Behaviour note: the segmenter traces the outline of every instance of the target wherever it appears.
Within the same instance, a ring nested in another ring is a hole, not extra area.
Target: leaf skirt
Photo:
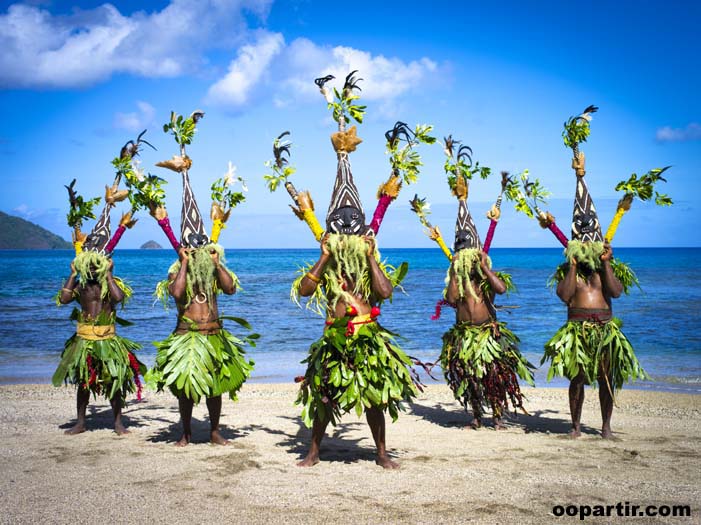
[[[185,397],[198,404],[202,397],[209,398],[228,393],[231,399],[235,400],[238,391],[251,373],[254,363],[246,360],[242,341],[226,330],[221,329],[215,334],[205,335],[193,329],[183,334],[172,334],[162,342],[156,342],[157,353],[154,367],[149,370],[146,376],[146,381],[149,386],[160,391],[168,387],[177,398]]]
[[[356,326],[352,334],[347,333],[348,317],[336,320],[326,328],[321,339],[311,345],[309,356],[302,362],[308,364],[296,402],[302,406],[302,419],[307,427],[311,427],[315,419],[328,420],[335,426],[342,415],[354,409],[359,418],[365,409],[375,407],[388,412],[394,422],[398,417],[398,413],[402,408],[402,402],[409,401],[418,394],[410,373],[411,360],[396,343],[392,334],[374,322]]]
[[[79,385],[89,389],[95,395],[102,394],[109,400],[120,394],[123,400],[128,393],[134,393],[140,383],[134,368],[141,374],[146,373],[146,366],[135,357],[134,352],[142,348],[139,344],[122,337],[116,335],[110,338],[101,340],[87,340],[75,334],[66,341],[60,362],[52,378],[53,386],[59,386],[65,383]]]
[[[518,380],[519,378],[534,386],[532,370],[534,367],[521,354],[518,348],[519,338],[506,327],[505,323],[489,323],[478,325],[467,323],[457,323],[442,336],[443,344],[440,360],[444,376],[456,399],[462,402],[465,409],[472,408],[474,417],[478,419],[482,417],[485,407],[491,407],[495,417],[500,417],[503,412],[507,410],[510,401],[513,408],[523,408],[523,399]]]
[[[549,382],[556,375],[572,380],[582,371],[589,385],[595,385],[598,378],[605,377],[613,391],[620,389],[626,381],[649,378],[637,360],[631,344],[621,330],[622,322],[616,317],[607,322],[567,321],[545,345],[545,352],[540,364],[550,360],[550,366],[547,377]]]

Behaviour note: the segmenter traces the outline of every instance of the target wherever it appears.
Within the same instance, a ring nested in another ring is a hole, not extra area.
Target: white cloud
[[[255,44],[244,46],[235,60],[231,63],[228,74],[210,88],[210,101],[236,108],[249,101],[251,92],[269,95],[276,107],[285,107],[295,100],[321,96],[312,79],[330,74],[337,78],[329,85],[342,86],[345,77],[351,70],[358,70],[362,81],[360,85],[363,99],[381,101],[384,109],[392,111],[399,97],[420,85],[424,86],[428,78],[439,69],[437,63],[426,57],[406,62],[398,58],[391,58],[344,46],[319,46],[305,38],[298,38],[285,47],[281,34],[268,34],[259,38]]]
[[[138,101],[137,106],[139,111],[127,113],[116,112],[114,120],[114,128],[123,129],[134,132],[139,132],[148,127],[153,121],[156,112],[154,107],[146,102]]]
[[[261,33],[255,43],[243,46],[239,51],[237,58],[230,63],[228,72],[225,76],[210,87],[208,94],[208,100],[213,103],[235,108],[242,106],[247,103],[254,87],[259,83],[269,67],[272,61],[280,52],[284,45],[284,37],[278,33]]]
[[[204,64],[203,52],[216,48],[231,48],[244,40],[249,32],[243,11],[251,12],[260,17],[265,17],[272,0],[172,0],[170,4],[160,11],[149,13],[140,11],[124,17],[111,3],[89,10],[77,10],[69,16],[57,16],[42,8],[14,3],[0,19],[0,87],[10,88],[79,87],[93,84],[106,79],[114,73],[126,73],[149,77],[170,77],[185,74]]]
[[[427,58],[405,62],[397,58],[388,58],[382,55],[373,55],[369,52],[343,46],[329,47],[317,46],[308,40],[299,38],[289,46],[289,77],[285,80],[289,86],[301,92],[316,92],[317,90],[310,79],[330,74],[335,76],[339,88],[348,72],[358,69],[363,80],[361,84],[363,98],[370,100],[389,100],[397,97],[414,87],[430,73],[434,72],[438,67],[435,62]]]
[[[693,121],[684,128],[674,128],[667,126],[658,129],[656,133],[656,139],[660,142],[675,142],[688,141],[701,140],[701,125]]]

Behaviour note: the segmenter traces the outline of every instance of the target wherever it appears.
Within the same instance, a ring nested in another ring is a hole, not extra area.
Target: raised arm
[[[620,281],[615,276],[610,261],[612,257],[612,247],[608,244],[604,244],[604,252],[600,257],[603,263],[601,272],[602,282],[605,293],[614,298],[618,298],[623,291],[623,287]]]
[[[168,287],[168,291],[177,303],[182,303],[185,298],[186,292],[187,267],[189,259],[187,249],[181,247],[178,252],[179,257],[181,264],[179,271],[175,275],[171,274],[168,276],[170,283]]]
[[[236,286],[231,275],[220,261],[218,253],[214,250],[211,250],[210,255],[215,265],[215,269],[217,281],[220,288],[225,294],[230,295],[234,294],[236,291]]]
[[[71,270],[71,274],[65,284],[60,291],[59,300],[60,304],[67,304],[75,299],[75,289],[77,285],[77,280],[76,278],[77,274],[73,261],[70,265]]]
[[[487,263],[487,255],[483,250],[480,254],[480,265],[482,270],[486,276],[491,289],[495,293],[501,295],[506,291],[506,286],[504,282],[490,269]]]
[[[318,260],[301,281],[299,287],[299,294],[304,297],[310,296],[313,294],[320,282],[323,271],[330,258],[330,253],[327,246],[328,235],[325,235],[321,240],[321,254]]]
[[[367,255],[371,278],[371,285],[373,293],[375,296],[383,300],[389,298],[392,294],[393,288],[391,282],[381,269],[375,257],[375,240],[373,236],[366,236],[365,240],[368,245]]]
[[[112,304],[114,304],[122,302],[124,298],[124,293],[121,288],[117,285],[112,272],[114,264],[113,260],[110,257],[106,277],[110,300]]]
[[[454,270],[453,263],[451,263],[450,274],[449,282],[448,282],[446,294],[446,299],[449,303],[454,304],[456,303],[459,297],[458,290],[457,281],[457,277]]]
[[[569,264],[568,270],[565,278],[560,281],[557,286],[556,292],[558,296],[564,303],[569,304],[575,294],[576,290],[577,266],[576,258],[571,258]]]

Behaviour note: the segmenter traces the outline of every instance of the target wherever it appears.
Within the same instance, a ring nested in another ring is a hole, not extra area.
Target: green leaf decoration
[[[418,179],[419,169],[422,164],[419,153],[412,148],[420,144],[432,144],[436,142],[436,138],[429,134],[433,129],[433,125],[417,125],[412,132],[404,122],[397,122],[392,130],[388,131],[385,135],[386,139],[386,152],[389,156],[389,159],[393,174],[402,178],[404,183],[409,184],[416,182]]]
[[[290,133],[286,131],[273,140],[273,159],[265,162],[264,165],[272,171],[272,174],[265,174],[263,177],[270,192],[274,192],[278,187],[283,186],[287,182],[288,178],[296,172],[295,168],[289,165],[289,158],[292,142],[284,138]]]
[[[570,117],[564,124],[564,129],[562,134],[564,145],[569,148],[576,150],[581,143],[585,142],[590,134],[590,123],[591,117],[590,115],[599,109],[595,106],[591,105],[585,109],[581,115],[574,117]]]
[[[196,129],[197,121],[205,114],[199,111],[195,111],[189,118],[184,118],[183,116],[171,111],[171,118],[163,127],[163,132],[172,134],[176,142],[181,146],[190,145],[193,139]]]
[[[236,174],[236,167],[229,161],[227,173],[222,177],[214,181],[211,186],[211,198],[212,202],[220,206],[225,213],[234,208],[246,200],[245,194],[248,190],[244,179]],[[233,187],[237,182],[241,184],[243,190],[239,191],[233,191]]]
[[[94,207],[100,203],[101,199],[99,196],[92,199],[86,200],[80,195],[76,193],[75,188],[76,179],[73,179],[69,185],[64,187],[68,190],[69,198],[69,211],[67,215],[67,223],[70,228],[80,228],[85,220],[90,219],[95,219]]]
[[[669,206],[673,204],[672,198],[665,194],[661,194],[654,190],[654,185],[660,181],[667,182],[662,174],[672,166],[667,166],[663,168],[656,168],[652,169],[645,174],[639,177],[634,173],[626,180],[620,182],[615,186],[615,190],[623,193],[631,198],[637,198],[643,201],[648,201],[653,199],[657,205],[665,206]]]

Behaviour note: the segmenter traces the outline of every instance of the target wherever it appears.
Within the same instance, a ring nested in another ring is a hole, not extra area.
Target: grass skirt
[[[495,417],[500,417],[503,412],[507,410],[509,400],[514,408],[523,408],[523,395],[520,390],[518,377],[534,386],[532,371],[533,366],[521,355],[518,349],[519,339],[514,333],[507,329],[505,323],[474,325],[467,323],[457,323],[443,335],[443,344],[440,360],[444,375],[456,399],[462,402],[466,411],[471,406],[475,418],[480,419],[483,414],[482,407],[491,407]]]
[[[556,333],[545,345],[545,352],[540,364],[548,360],[551,362],[547,377],[548,381],[555,375],[573,379],[582,371],[585,375],[588,384],[595,385],[600,372],[604,372],[612,390],[620,389],[624,382],[648,377],[640,365],[628,340],[621,330],[622,322],[615,317],[606,322],[569,321],[559,329]]]
[[[193,329],[183,334],[171,334],[165,341],[153,343],[158,348],[154,367],[148,371],[146,378],[148,384],[160,391],[167,386],[177,398],[185,397],[199,404],[201,397],[209,398],[228,393],[231,399],[236,399],[236,394],[252,371],[254,363],[244,358],[243,341],[222,328],[215,334],[207,335]]]
[[[327,326],[321,339],[311,345],[309,355],[303,362],[308,364],[296,402],[303,405],[302,418],[307,427],[311,427],[315,419],[328,420],[335,426],[342,414],[354,409],[359,417],[365,408],[376,407],[388,412],[395,422],[402,402],[411,400],[417,393],[409,368],[412,364],[411,360],[396,344],[393,335],[375,322],[355,325],[352,335],[348,330],[350,317],[342,317]]]
[[[60,362],[52,378],[53,386],[59,386],[63,383],[70,383],[87,388],[95,395],[104,394],[107,399],[112,399],[119,393],[123,400],[128,393],[133,393],[142,386],[137,375],[146,373],[146,366],[133,355],[141,346],[125,338],[115,335],[109,338],[100,340],[87,340],[75,334],[66,341]]]

